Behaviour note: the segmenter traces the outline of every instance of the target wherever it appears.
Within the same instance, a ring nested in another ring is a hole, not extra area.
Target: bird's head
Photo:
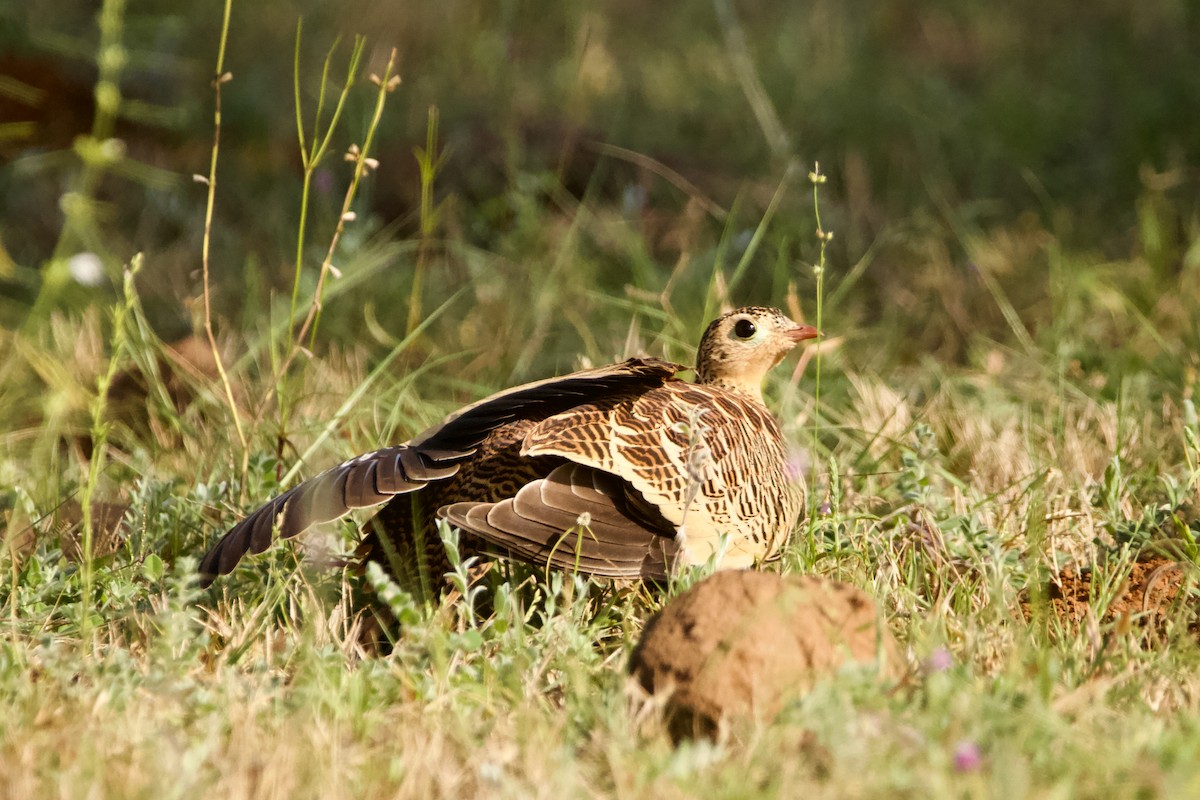
[[[813,326],[796,323],[777,309],[764,307],[743,307],[720,316],[709,325],[700,342],[697,358],[696,374],[698,383],[719,386],[748,395],[761,401],[761,387],[767,372],[781,361],[787,353],[801,341],[818,337],[820,333]]]

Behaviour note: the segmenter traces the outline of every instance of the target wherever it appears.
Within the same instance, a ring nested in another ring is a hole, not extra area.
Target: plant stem
[[[302,349],[306,330],[312,325],[310,348],[315,340],[314,308],[318,315],[326,272],[329,268],[331,255],[323,262],[312,306],[299,333],[296,329],[311,193],[315,171],[328,152],[331,140],[337,128],[347,100],[359,74],[359,67],[365,47],[365,38],[356,37],[347,68],[346,77],[332,115],[322,131],[322,121],[329,84],[332,61],[341,40],[337,38],[326,53],[314,116],[311,142],[307,139],[303,117],[300,76],[302,29],[302,18],[297,25],[294,53],[293,82],[297,133],[303,169],[303,178],[296,243],[294,277],[287,323],[286,351],[276,371],[274,384],[264,401],[264,405],[273,397],[278,397],[280,425],[276,439],[276,455],[281,461],[286,440],[290,416],[290,394],[287,390],[288,368]],[[344,204],[329,254],[342,233],[349,204],[348,200]],[[357,168],[347,198],[354,197],[360,173]]]
[[[429,247],[437,227],[437,211],[433,202],[433,189],[437,173],[441,163],[441,157],[436,153],[439,116],[436,105],[428,108],[426,144],[424,150],[417,149],[417,158],[421,179],[420,222],[420,237],[417,257],[410,294],[406,334],[411,334],[416,328],[421,317],[423,279]]]
[[[224,71],[224,60],[233,0],[226,0],[221,31],[213,86],[214,92],[214,131],[209,173],[207,177],[207,195],[204,232],[202,243],[202,271],[205,331],[233,420],[242,452],[241,478],[244,485],[249,463],[249,447],[232,389],[215,337],[212,322],[210,276],[210,258],[212,221],[214,211],[221,126],[221,87],[233,77]]]
[[[136,254],[124,276],[122,299],[114,306],[112,350],[106,370],[97,380],[96,394],[91,403],[91,431],[92,449],[86,481],[81,491],[82,519],[80,549],[81,578],[80,623],[81,646],[86,650],[90,647],[92,630],[92,606],[94,601],[95,571],[93,503],[97,485],[106,460],[109,425],[104,421],[109,390],[116,375],[120,361],[128,344],[126,322],[129,310],[136,304],[134,278],[143,263],[141,254]]]
[[[297,346],[305,338],[306,334],[310,335],[310,348],[314,343],[322,306],[321,302],[324,286],[332,267],[333,256],[348,221],[354,218],[351,212],[351,207],[356,196],[358,187],[367,170],[375,167],[375,162],[369,156],[381,119],[387,96],[396,87],[392,80],[394,68],[398,53],[393,47],[383,76],[379,80],[379,89],[373,114],[362,146],[355,154],[355,165],[352,179],[343,199],[342,209],[320,270],[312,304],[295,340]]]
[[[812,268],[816,281],[816,316],[815,323],[818,330],[822,330],[823,318],[823,292],[827,245],[832,238],[832,234],[824,230],[821,221],[819,207],[819,188],[827,178],[820,173],[819,162],[815,162],[813,171],[809,175],[813,188],[813,199],[816,233],[820,243],[818,263]],[[810,536],[815,527],[816,493],[820,415],[822,348],[818,345],[815,358],[814,404],[811,452],[811,485],[809,493],[809,526]]]

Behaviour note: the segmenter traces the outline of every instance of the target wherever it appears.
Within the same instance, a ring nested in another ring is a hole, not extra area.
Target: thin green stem
[[[249,465],[249,446],[228,376],[216,342],[212,321],[210,277],[210,258],[212,223],[214,213],[222,118],[222,86],[233,77],[224,70],[224,61],[233,0],[226,0],[213,82],[214,98],[214,131],[207,185],[204,231],[202,242],[202,287],[205,331],[235,427],[242,453],[242,474],[243,480]]]
[[[423,277],[430,244],[437,229],[437,209],[434,204],[433,193],[436,177],[443,158],[436,152],[439,115],[436,105],[428,109],[426,145],[424,149],[418,148],[416,153],[421,180],[420,223],[420,236],[417,260],[415,265],[408,309],[407,332],[411,334],[419,323],[422,307]]]
[[[300,215],[297,236],[293,286],[288,321],[288,335],[286,341],[290,344],[294,339],[294,328],[303,260],[303,249],[307,219],[309,193],[311,185],[312,161],[308,152],[303,120],[300,81],[300,60],[303,18],[299,18],[297,24],[294,50],[293,81],[297,132],[304,173],[300,203]],[[323,96],[325,84],[323,80],[322,91]]]
[[[816,315],[815,324],[818,330],[822,330],[823,320],[823,296],[827,246],[832,237],[832,233],[826,232],[822,226],[819,207],[819,189],[826,179],[820,172],[818,161],[809,176],[813,189],[813,202],[816,225],[816,234],[820,243],[818,262],[812,269],[816,280]],[[816,491],[818,472],[818,459],[817,455],[819,442],[822,361],[822,348],[818,345],[815,358],[814,403],[811,448],[811,484],[809,492],[809,526],[810,536],[816,525]]]
[[[125,272],[123,298],[114,306],[112,350],[107,367],[97,380],[96,393],[91,402],[91,427],[92,453],[89,460],[87,477],[81,491],[82,521],[80,548],[81,580],[80,621],[81,646],[86,650],[91,646],[92,615],[95,587],[95,567],[93,501],[98,482],[106,461],[109,426],[105,419],[109,391],[123,356],[128,347],[127,316],[136,303],[134,278],[142,265],[142,255],[137,254]]]
[[[299,318],[300,290],[303,268],[311,194],[315,171],[327,153],[350,93],[357,79],[365,44],[365,37],[356,37],[348,65],[345,79],[329,122],[323,127],[322,118],[329,89],[331,64],[341,38],[336,39],[327,52],[323,66],[313,124],[311,143],[305,133],[300,79],[302,24],[301,19],[297,25],[294,53],[293,83],[297,133],[303,169],[300,211],[296,240],[294,277],[287,323],[286,351],[279,363],[272,392],[279,400],[280,429],[277,438],[277,452],[282,454],[290,413],[289,403],[290,395],[286,389],[289,367],[302,350],[306,333],[311,325],[310,348],[315,340],[316,328],[314,317],[319,314],[321,298],[333,248],[340,237],[348,210],[349,201],[345,202],[330,249],[330,254],[322,265],[314,298],[300,330],[296,331],[296,323]],[[353,198],[361,172],[357,167],[348,198]]]
[[[378,165],[370,155],[388,95],[399,85],[399,78],[393,73],[398,54],[393,48],[382,78],[373,77],[379,86],[375,108],[362,147],[352,146],[346,157],[354,161],[354,172],[343,199],[343,203],[334,232],[321,265],[313,298],[303,322],[290,338],[289,350],[278,369],[275,391],[280,391],[287,371],[303,347],[302,343],[308,336],[311,347],[314,342],[320,315],[325,284],[330,273],[338,273],[331,262],[347,223],[355,218],[351,208],[361,182],[366,173]],[[326,151],[331,135],[344,106],[345,98],[354,80],[349,77],[330,123],[330,131],[310,155],[309,170],[314,168]],[[360,37],[356,41],[354,53],[351,58],[351,75],[355,75],[366,41]],[[289,319],[289,334],[291,334],[294,316]],[[307,201],[307,195],[302,201],[302,209]]]
[[[354,218],[351,208],[361,182],[367,172],[377,166],[377,162],[370,156],[388,95],[399,84],[393,80],[398,51],[393,48],[383,75],[378,81],[379,88],[373,113],[361,148],[355,152],[355,166],[352,180],[344,196],[342,210],[322,264],[309,316],[296,341],[304,339],[304,331],[311,319],[310,348],[314,345],[322,307],[322,298],[327,277],[332,270],[332,259],[345,228],[346,223]],[[360,38],[352,63],[356,66],[364,42]],[[335,112],[334,121],[340,115],[344,98],[344,94]],[[322,153],[330,140],[328,135],[321,149]]]
[[[799,162],[793,159],[789,162],[779,183],[768,205],[729,280],[728,284],[731,289],[739,283],[746,273],[764,238],[768,228],[788,191],[796,174],[799,170]]]
[[[304,174],[300,207],[300,217],[297,234],[294,279],[288,322],[288,344],[299,341],[294,335],[299,298],[312,178],[315,170],[326,154],[351,90],[357,78],[365,41],[362,37],[357,37],[348,66],[346,79],[333,114],[322,136],[320,132],[332,61],[341,38],[336,39],[326,54],[314,118],[313,138],[311,144],[307,142],[304,128],[300,78],[302,19],[298,21],[294,53],[293,83],[297,131]]]

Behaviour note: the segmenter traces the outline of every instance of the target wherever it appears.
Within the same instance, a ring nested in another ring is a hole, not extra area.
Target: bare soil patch
[[[1055,617],[1072,625],[1083,624],[1092,614],[1101,624],[1124,620],[1159,634],[1165,633],[1168,620],[1185,620],[1189,630],[1195,633],[1200,632],[1196,619],[1196,598],[1188,589],[1196,585],[1197,574],[1189,564],[1165,557],[1155,557],[1133,563],[1130,573],[1115,590],[1110,601],[1105,604],[1091,568],[1067,567],[1045,587],[1045,604]],[[1033,617],[1035,600],[1027,596],[1021,603],[1022,612],[1028,620]]]

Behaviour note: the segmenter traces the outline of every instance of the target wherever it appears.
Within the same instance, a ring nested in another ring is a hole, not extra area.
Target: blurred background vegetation
[[[809,271],[799,265],[814,258],[814,222],[804,174],[818,160],[831,180],[826,187],[826,227],[837,233],[830,252],[832,286],[851,273],[855,284],[836,296],[838,333],[870,335],[880,354],[964,359],[976,334],[1001,340],[1012,338],[1001,308],[1009,302],[1033,338],[1059,323],[1079,291],[1103,292],[1102,286],[1161,327],[1192,297],[1175,291],[1196,270],[1200,7],[1190,1],[408,3],[268,1],[234,6],[227,65],[220,178],[213,226],[217,318],[227,327],[261,314],[270,294],[291,292],[300,171],[291,74],[297,18],[306,18],[299,61],[305,101],[313,101],[325,53],[336,37],[366,33],[370,69],[379,71],[390,47],[397,47],[404,83],[385,114],[377,154],[382,165],[358,204],[359,222],[337,262],[352,267],[361,256],[376,272],[355,292],[330,309],[331,334],[361,340],[356,323],[367,300],[384,330],[403,331],[416,252],[386,246],[420,237],[421,180],[412,149],[425,143],[429,108],[439,113],[438,151],[445,158],[433,183],[436,219],[426,222],[425,237],[435,241],[436,257],[424,288],[423,308],[472,279],[476,304],[503,305],[542,285],[565,259],[555,304],[585,316],[599,302],[591,293],[661,292],[677,272],[733,268],[793,158],[805,168],[787,188],[764,243],[733,299],[780,302],[777,262],[812,296]],[[97,3],[12,4],[0,13],[0,242],[4,324],[25,322],[53,259],[93,251],[111,279],[135,251],[145,251],[148,267],[139,280],[146,306],[168,337],[193,328],[205,189],[190,178],[206,172],[212,136],[210,83],[221,21],[220,9],[167,0],[139,0],[117,10],[124,60],[114,72],[121,96],[113,134],[125,147],[85,190],[79,181],[93,127],[98,46]],[[317,230],[329,231],[349,171],[331,159],[318,177]],[[353,92],[347,125],[333,142],[338,151],[357,140],[374,101],[369,87]],[[1071,318],[1084,351],[1101,331],[1126,344],[1139,331]],[[1172,357],[1198,345],[1193,324],[1171,318]],[[54,290],[54,306],[75,309],[103,298],[103,292]],[[88,208],[65,221],[63,195],[83,193]],[[580,350],[579,334],[558,340],[564,354]]]
[[[332,261],[342,275],[327,291],[314,350],[377,362],[420,322],[428,324],[391,369],[396,376],[443,358],[441,396],[476,397],[480,390],[612,358],[646,345],[640,330],[662,333],[655,349],[681,359],[717,303],[773,303],[813,317],[818,245],[809,170],[822,165],[822,225],[831,231],[823,323],[840,345],[835,366],[892,375],[907,365],[973,366],[992,374],[1028,367],[1111,398],[1131,376],[1174,396],[1190,396],[1200,338],[1200,135],[1200,6],[1186,0],[1021,0],[1003,4],[970,0],[616,2],[261,2],[234,4],[229,36],[211,260],[214,326],[235,376],[276,374],[292,294],[303,169],[297,142],[294,71],[310,137],[326,55],[336,43],[325,94],[337,98],[355,34],[367,35],[364,73],[381,73],[393,46],[404,83],[390,96],[372,154],[381,164],[364,182]],[[55,360],[78,331],[69,320],[99,320],[93,367],[111,342],[101,310],[121,300],[121,270],[137,251],[146,254],[137,284],[148,341],[180,342],[202,329],[200,262],[208,167],[213,143],[213,76],[222,9],[168,0],[80,2],[7,4],[0,14],[0,317],[6,350],[23,355],[24,367],[9,365],[2,399],[31,429],[53,412],[83,428],[86,402],[56,393]],[[340,155],[364,139],[377,89],[364,79],[352,88],[328,158],[315,170],[300,282],[301,300],[310,300],[352,170]],[[242,401],[270,419],[262,395]]]

